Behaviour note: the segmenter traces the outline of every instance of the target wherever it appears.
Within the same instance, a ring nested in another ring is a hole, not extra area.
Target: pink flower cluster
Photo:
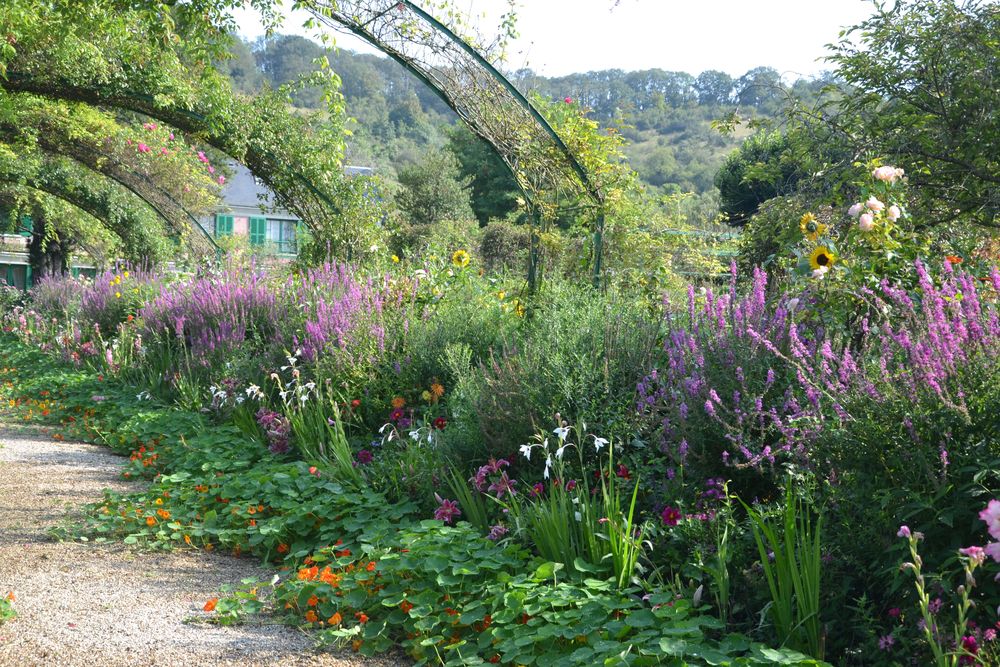
[[[983,550],[986,555],[993,558],[996,562],[1000,563],[1000,501],[993,499],[988,504],[986,508],[980,512],[979,518],[987,524],[987,529],[990,535],[995,541],[987,544]]]

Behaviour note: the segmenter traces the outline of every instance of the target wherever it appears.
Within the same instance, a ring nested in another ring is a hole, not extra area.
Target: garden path
[[[18,618],[0,626],[0,667],[56,665],[60,667],[211,666],[367,667],[408,664],[403,658],[364,659],[351,653],[317,653],[306,635],[290,627],[253,621],[233,628],[190,622],[208,617],[201,609],[207,599],[217,594],[223,583],[237,584],[244,577],[268,578],[271,574],[251,560],[206,552],[141,553],[117,544],[96,545],[54,541],[48,530],[74,520],[82,504],[101,499],[104,487],[124,491],[129,485],[118,477],[121,459],[100,446],[54,440],[43,430],[0,425],[0,596],[13,590]]]

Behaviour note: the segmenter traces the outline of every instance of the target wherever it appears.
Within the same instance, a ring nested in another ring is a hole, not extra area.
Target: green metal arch
[[[29,188],[57,198],[89,214],[102,223],[102,225],[120,239],[127,254],[135,258],[155,256],[156,247],[148,234],[142,234],[142,230],[148,232],[158,217],[150,210],[147,215],[138,214],[124,199],[125,194],[110,187],[95,188],[85,181],[72,181],[69,174],[59,175],[51,171],[44,175],[36,175],[0,168],[0,181],[9,185]]]

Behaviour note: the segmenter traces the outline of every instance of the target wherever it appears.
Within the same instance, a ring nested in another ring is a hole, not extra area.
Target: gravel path
[[[217,594],[222,583],[238,584],[245,577],[269,578],[271,573],[258,567],[252,560],[202,552],[158,554],[135,552],[121,545],[92,545],[54,542],[46,533],[50,527],[70,521],[83,503],[101,499],[102,488],[123,490],[129,487],[117,477],[121,459],[99,446],[53,440],[42,431],[0,426],[0,596],[13,590],[18,619],[0,626],[0,666],[118,667],[131,666],[209,667],[214,666],[367,667],[410,664],[401,658],[363,659],[351,653],[316,653],[304,633],[284,626],[255,623],[228,628],[185,622],[206,615],[201,609],[207,599]]]

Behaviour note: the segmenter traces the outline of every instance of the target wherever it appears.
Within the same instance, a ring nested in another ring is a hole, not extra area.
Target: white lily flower
[[[563,456],[564,451],[567,445],[563,444],[565,445],[560,446],[556,451],[556,457],[561,460]]]
[[[595,451],[599,452],[603,446],[608,445],[609,441],[604,438],[595,436]]]
[[[409,436],[410,436],[412,440],[417,441],[420,439],[420,434],[419,430],[413,430],[409,432]]]
[[[384,433],[385,430],[391,426],[391,424],[387,423],[386,423],[379,429],[379,433],[381,434]]]
[[[261,393],[260,387],[256,385],[252,384],[244,391],[248,397],[255,396],[259,396]]]
[[[558,427],[552,431],[560,438],[560,441],[565,441],[568,436],[569,430],[570,432],[570,427]]]
[[[311,381],[305,384],[305,388],[310,391],[316,388],[316,383]]]
[[[552,462],[551,456],[546,458],[545,467],[543,474],[544,479],[549,479],[549,473]]]
[[[575,520],[579,522],[582,521],[582,514],[579,512],[575,512],[574,514]]]
[[[530,456],[532,447],[530,444],[526,444],[520,446],[519,450],[521,454],[525,456],[526,459],[530,461]]]

